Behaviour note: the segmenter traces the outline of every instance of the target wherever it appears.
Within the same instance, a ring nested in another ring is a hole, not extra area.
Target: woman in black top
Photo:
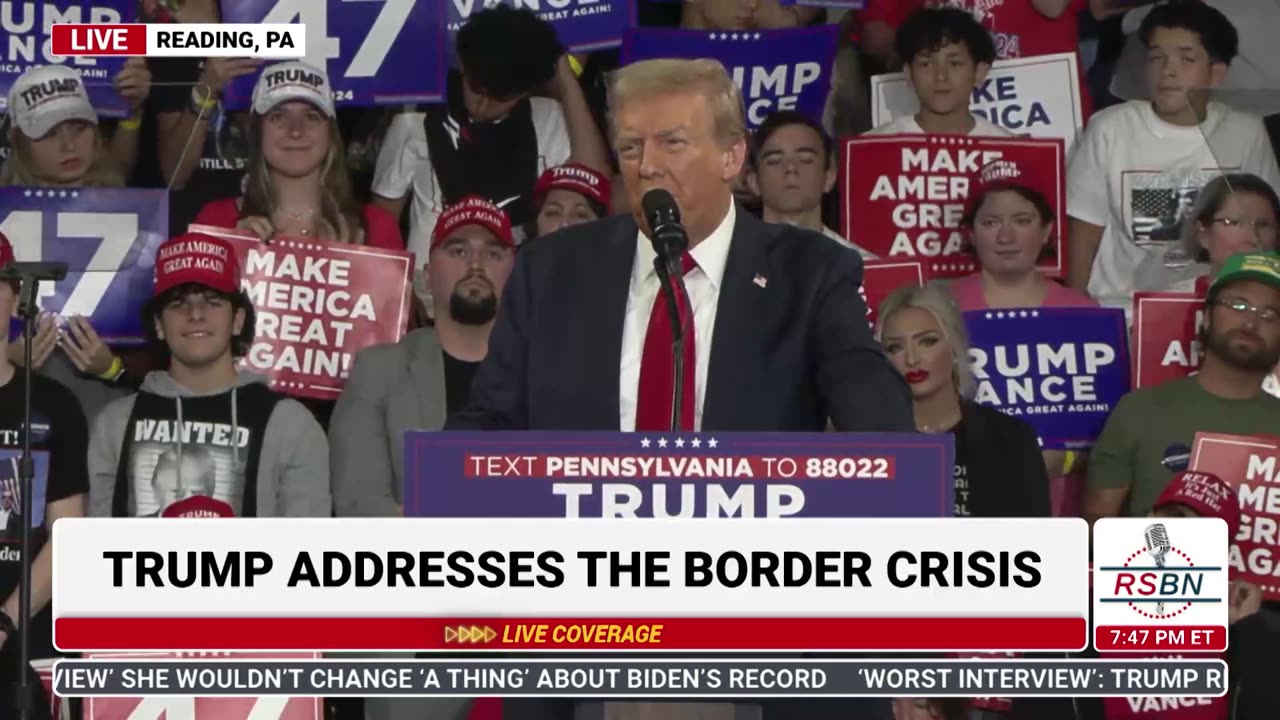
[[[1034,430],[1025,422],[969,400],[973,383],[968,361],[968,347],[962,317],[945,289],[930,286],[898,288],[879,306],[877,336],[890,359],[911,387],[917,430],[927,433],[951,432],[955,437],[955,512],[956,516],[996,517],[1048,517],[1050,513],[1049,481]]]

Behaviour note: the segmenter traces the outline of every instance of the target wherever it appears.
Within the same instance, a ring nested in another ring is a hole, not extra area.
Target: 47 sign
[[[87,317],[104,341],[116,344],[141,342],[144,337],[141,324],[141,309],[151,294],[155,251],[166,236],[168,225],[167,192],[160,190],[126,189],[46,189],[12,187],[0,188],[0,230],[12,242],[18,261],[53,261],[66,263],[69,271],[64,281],[40,283],[40,308],[65,316],[80,315]]]
[[[301,23],[307,27],[306,63],[327,70],[337,103],[360,106],[436,102],[443,98],[445,66],[443,3],[414,0],[391,0],[352,2],[345,0],[222,0],[222,21],[229,23]],[[226,90],[224,103],[229,110],[248,109],[257,75],[234,80]]]

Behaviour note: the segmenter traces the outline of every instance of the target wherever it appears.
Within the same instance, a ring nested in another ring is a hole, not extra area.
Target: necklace
[[[312,234],[312,230],[310,221],[315,216],[317,211],[314,207],[307,210],[299,212],[291,211],[276,211],[285,218],[286,222],[280,225],[288,225],[296,223],[304,225],[298,230],[298,234],[305,237]]]
[[[941,423],[929,424],[917,423],[917,428],[919,432],[928,434],[931,433],[939,433],[948,432],[962,420],[961,414],[957,413]]]

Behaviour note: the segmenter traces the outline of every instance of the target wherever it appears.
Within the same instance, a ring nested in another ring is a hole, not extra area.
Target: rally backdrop
[[[341,392],[356,352],[371,345],[397,342],[406,332],[409,314],[410,276],[413,256],[409,253],[301,238],[276,237],[267,245],[238,231],[192,224],[189,231],[227,238],[234,248],[242,271],[242,286],[254,305],[257,318],[254,342],[243,362],[246,368],[268,377],[273,388],[292,395],[335,400]]]
[[[730,73],[743,94],[748,130],[752,131],[773,111],[786,109],[799,111],[820,123],[831,83],[831,69],[838,40],[838,27],[833,24],[812,27],[758,32],[716,32],[644,28],[629,28],[624,35],[621,54],[623,65],[654,58],[713,59],[720,61]]]
[[[101,117],[124,118],[128,113],[128,104],[112,88],[112,81],[128,59],[123,57],[78,57],[71,59],[52,56],[50,44],[50,26],[55,23],[118,24],[136,22],[138,0],[43,0],[39,2],[20,2],[5,0],[0,11],[0,29],[4,34],[3,61],[0,65],[0,111],[7,112],[9,90],[16,79],[29,68],[42,65],[66,63],[80,73],[92,105]]]
[[[68,263],[68,275],[58,282],[42,282],[39,297],[40,309],[66,316],[81,315],[88,318],[103,341],[112,344],[136,344],[145,341],[141,320],[143,306],[152,294],[155,252],[168,233],[168,194],[164,190],[79,188],[55,189],[4,187],[0,189],[0,230],[12,241],[17,261],[55,261]]]
[[[305,62],[327,70],[337,104],[360,106],[439,102],[443,97],[447,64],[442,3],[407,0],[386,0],[378,2],[335,0],[221,0],[223,23],[301,23],[306,26],[307,44]],[[259,73],[235,79],[226,88],[223,101],[228,110],[248,109]]]
[[[1035,429],[1046,449],[1075,449],[1092,446],[1113,407],[1131,387],[1124,310],[1116,308],[1029,308],[965,312],[964,317],[969,336],[971,366],[977,385],[975,402],[990,406],[1026,421]]]
[[[1038,167],[1057,183],[1048,200],[1056,218],[1065,216],[1065,159],[1063,142],[1056,139],[998,138],[940,135],[864,135],[843,140],[839,167],[842,233],[846,239],[884,259],[924,261],[931,277],[959,277],[977,270],[976,258],[967,248],[966,231],[960,227],[972,183],[983,166],[999,158]],[[1052,253],[1040,263],[1041,271],[1057,277],[1065,271],[1064,223],[1055,223],[1051,243]]]
[[[994,63],[986,80],[972,92],[970,109],[975,114],[1018,135],[1062,139],[1068,152],[1084,125],[1079,82],[1078,58],[1074,52],[1001,60]],[[872,76],[872,126],[879,126],[901,116],[914,114],[920,110],[918,100],[902,72]]]
[[[1280,524],[1280,508],[1275,501],[1280,485],[1280,435],[1239,436],[1211,433],[1197,433],[1193,445],[1189,470],[1215,474],[1237,490],[1242,509],[1241,527],[1230,550],[1229,561],[1232,569],[1242,573],[1239,579],[1259,585],[1269,601],[1280,600],[1280,547],[1277,543],[1275,528]]]
[[[821,433],[710,433],[686,434],[510,432],[450,433],[409,431],[405,443],[405,515],[414,517],[951,517],[954,510],[954,447],[951,435],[924,435]]]

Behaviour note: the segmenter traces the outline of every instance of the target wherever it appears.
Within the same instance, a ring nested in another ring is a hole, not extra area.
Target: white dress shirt
[[[701,430],[708,369],[719,295],[736,218],[736,209],[731,201],[726,216],[709,236],[688,252],[698,264],[684,279],[694,319],[695,368],[694,430]],[[651,312],[661,286],[653,264],[656,254],[649,239],[643,233],[638,232],[624,321],[620,368],[620,430],[634,432],[638,402],[638,386],[644,346]]]

